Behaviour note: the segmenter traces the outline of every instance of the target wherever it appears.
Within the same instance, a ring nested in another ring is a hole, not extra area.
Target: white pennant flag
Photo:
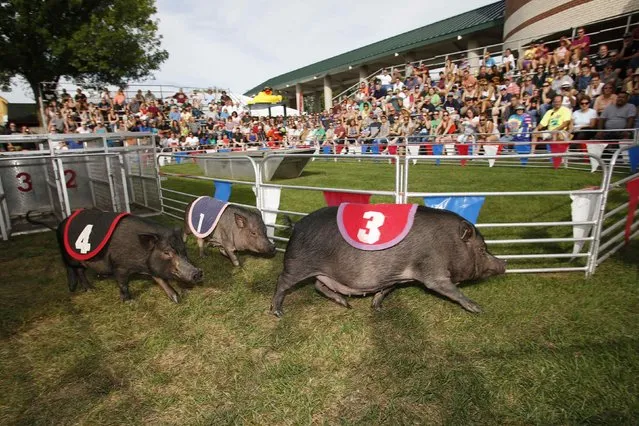
[[[592,221],[599,209],[600,199],[600,194],[584,194],[574,193],[569,196],[573,200],[571,204],[572,217],[572,221],[579,222]],[[573,238],[585,238],[589,236],[592,230],[593,225],[573,225]],[[585,241],[575,241],[573,247],[573,255],[581,252]]]
[[[280,202],[281,188],[266,187],[261,189],[263,199],[262,203],[264,209],[271,210],[278,210]],[[272,225],[276,224],[277,213],[271,212],[262,212],[262,217],[267,228],[267,236],[270,238],[274,237],[275,233],[275,229]],[[253,192],[256,193],[255,187],[253,187]]]
[[[409,145],[408,148],[410,155],[419,155],[419,150],[420,146],[418,145]],[[414,165],[415,164],[417,163],[417,159],[413,159],[412,161]]]
[[[446,155],[451,155],[451,156],[456,154],[455,148],[455,144],[445,144],[444,147],[445,147]]]
[[[498,150],[498,145],[484,145],[483,148],[486,155],[496,155]],[[488,160],[489,164],[489,167],[493,167],[495,163],[495,159],[490,159]]]
[[[586,143],[588,154],[595,155],[601,157],[604,150],[607,146],[607,143]],[[599,163],[596,159],[590,157],[591,173],[596,171],[598,169]]]

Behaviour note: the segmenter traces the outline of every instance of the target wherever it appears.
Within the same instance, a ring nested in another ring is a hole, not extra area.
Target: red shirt
[[[591,43],[590,39],[588,35],[584,35],[580,38],[577,38],[573,40],[571,44],[573,48],[577,45],[584,44],[586,45],[582,48],[584,55],[588,55],[589,49]]]

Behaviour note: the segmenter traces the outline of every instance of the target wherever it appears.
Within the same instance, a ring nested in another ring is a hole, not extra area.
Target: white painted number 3
[[[382,213],[374,211],[366,211],[363,215],[363,219],[369,219],[366,225],[366,229],[359,229],[357,237],[361,242],[369,244],[374,244],[380,239],[381,233],[378,229],[385,223],[385,217]]]
[[[87,254],[91,249],[91,245],[89,241],[89,238],[92,231],[93,226],[94,225],[90,224],[85,226],[85,227],[79,235],[75,243],[75,248],[79,250],[81,254]]]

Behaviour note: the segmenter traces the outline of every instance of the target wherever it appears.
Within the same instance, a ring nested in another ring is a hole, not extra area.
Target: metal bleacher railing
[[[530,38],[509,41],[508,43],[499,43],[482,46],[476,48],[456,51],[408,62],[413,67],[425,65],[429,68],[429,75],[436,82],[439,72],[444,70],[447,61],[468,60],[471,53],[476,53],[477,63],[469,63],[468,66],[471,71],[476,70],[482,65],[482,60],[486,52],[501,52],[497,54],[490,55],[499,64],[503,59],[501,53],[506,48],[510,48],[522,58],[524,48],[532,42]],[[588,23],[582,26],[593,26],[626,18],[625,24],[606,27],[595,31],[587,32],[588,37],[596,40],[591,43],[591,55],[599,45],[621,42],[623,33],[631,31],[639,22],[633,22],[633,18],[639,17],[639,11],[631,12]],[[362,81],[368,82],[381,73],[383,69],[390,69],[391,73],[396,69],[406,67],[407,63],[380,68],[334,96],[332,101],[353,97]],[[553,45],[559,42],[561,36],[571,32],[570,40],[574,39],[578,27],[572,27],[562,31],[557,31],[536,36],[536,40],[543,39],[546,45]],[[515,72],[514,77],[519,75]]]

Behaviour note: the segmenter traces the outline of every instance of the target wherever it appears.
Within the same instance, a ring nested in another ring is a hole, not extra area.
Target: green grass
[[[350,298],[353,309],[346,310],[322,297],[309,285],[300,286],[286,298],[284,319],[278,320],[267,313],[281,266],[282,254],[270,260],[242,255],[243,267],[236,269],[218,253],[210,251],[205,259],[197,259],[194,241],[188,241],[193,262],[205,270],[205,283],[183,290],[182,304],[172,304],[161,289],[143,277],[131,283],[132,301],[121,304],[114,280],[93,278],[95,292],[69,294],[53,233],[17,237],[0,245],[0,424],[372,424],[636,424],[639,412],[639,241],[635,241],[599,267],[593,278],[585,279],[582,273],[507,275],[464,286],[464,293],[481,304],[485,312],[474,316],[453,303],[414,285],[398,289],[389,296],[381,313],[370,309],[371,298]],[[567,170],[417,166],[411,169],[411,185],[426,191],[467,190],[547,187],[573,190],[598,183],[598,176]],[[297,182],[304,185],[380,189],[392,189],[393,170],[390,165],[341,164],[313,162]],[[555,200],[526,200],[519,209],[501,198],[487,198],[479,222],[570,219],[569,198],[563,195]],[[285,190],[280,207],[308,212],[324,204],[321,193]],[[198,194],[212,194],[212,183],[172,177],[165,183],[172,188]],[[515,235],[570,234],[570,229],[516,229],[508,231],[486,229],[489,238]],[[255,204],[251,188],[234,185],[233,201]],[[499,246],[492,251],[505,252],[507,248]]]

